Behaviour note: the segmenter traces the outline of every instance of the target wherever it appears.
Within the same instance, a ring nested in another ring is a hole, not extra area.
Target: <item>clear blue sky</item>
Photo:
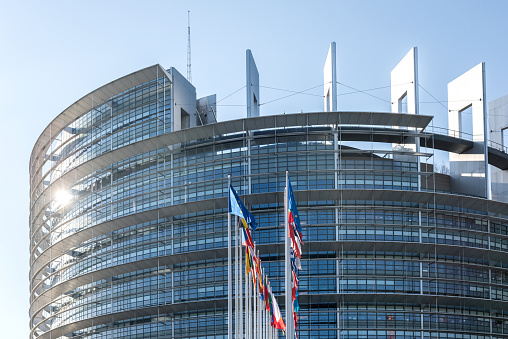
[[[0,324],[2,338],[28,338],[28,303],[29,237],[28,230],[29,198],[28,161],[33,144],[46,125],[63,110],[85,94],[104,84],[133,71],[158,63],[167,68],[174,66],[186,75],[187,10],[191,10],[192,41],[192,77],[199,96],[216,93],[219,100],[245,85],[245,50],[251,48],[259,70],[261,85],[297,91],[323,84],[322,70],[330,41],[337,42],[338,80],[355,88],[368,89],[390,85],[390,71],[412,46],[419,46],[419,83],[440,100],[447,100],[446,84],[480,62],[486,61],[488,102],[508,93],[507,25],[508,1],[258,1],[254,2],[226,1],[216,2],[206,1],[38,1],[28,2],[0,0],[0,139],[2,190],[0,207],[2,235],[0,239]],[[261,106],[261,115],[323,110],[323,99],[317,96],[298,95]],[[342,95],[351,91],[339,85],[339,110],[390,111],[389,103],[361,94]],[[219,121],[245,116],[245,91],[241,91],[220,103],[239,106],[218,106]],[[436,124],[447,126],[446,110],[439,104],[420,105],[421,114],[436,115]],[[287,93],[261,88],[260,104],[278,98]],[[389,88],[370,92],[389,101]],[[434,100],[421,90],[421,102]],[[320,87],[308,93],[322,95]]]

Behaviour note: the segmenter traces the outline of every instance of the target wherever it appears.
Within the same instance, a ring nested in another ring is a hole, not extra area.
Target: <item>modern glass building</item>
[[[227,207],[228,177],[261,226],[253,234],[275,294],[282,295],[284,283],[284,219],[283,196],[286,169],[292,181],[304,230],[304,242],[300,288],[299,338],[508,338],[508,200],[500,193],[491,197],[484,191],[461,190],[464,178],[483,180],[488,187],[501,187],[508,165],[506,148],[433,127],[432,115],[369,112],[323,112],[260,116],[217,122],[214,96],[196,100],[196,89],[175,70],[155,65],[116,80],[79,99],[50,123],[36,142],[30,160],[30,315],[31,339],[83,338],[227,338]],[[496,180],[489,180],[487,173],[456,176],[452,165],[451,173],[435,173],[435,152],[449,152],[451,161],[476,149],[479,144]],[[508,112],[508,99],[496,105],[497,112]]]

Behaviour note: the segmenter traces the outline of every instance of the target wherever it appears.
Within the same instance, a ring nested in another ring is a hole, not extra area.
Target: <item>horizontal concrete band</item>
[[[143,194],[122,199],[121,201],[128,199],[137,198],[146,195],[165,192],[169,194],[171,190],[176,189],[180,190],[200,184],[204,185],[221,182],[226,186],[226,178],[221,179],[213,179],[205,181],[165,188],[163,189],[154,189],[151,191],[144,192]],[[335,173],[350,173],[357,172],[373,174],[378,172],[374,169],[361,170],[357,171],[350,169],[343,169],[338,171],[332,170],[325,170],[321,171],[315,170],[310,171],[304,170],[296,171],[292,171],[292,173],[304,174],[308,173],[312,175],[325,174],[332,175]],[[31,230],[32,251],[38,247],[49,237],[49,233],[41,237],[39,233],[42,227],[44,227],[44,223],[40,223],[36,228]],[[109,203],[104,205],[73,216],[53,229],[57,229],[87,214],[95,213],[98,210],[112,205],[114,203]],[[382,173],[390,175],[394,174],[404,176],[426,176],[430,172],[424,172],[396,170],[387,170]],[[256,174],[249,176],[241,176],[244,177],[254,178],[253,179],[275,175],[284,175],[283,171],[277,172],[261,174]],[[44,213],[45,207],[50,205],[52,203],[48,201],[46,205],[39,208],[38,214]],[[90,193],[81,199],[85,199],[92,197],[93,193]],[[36,236],[41,238],[35,243],[34,242]],[[348,150],[346,151],[357,153],[357,151]],[[275,156],[274,153],[268,156]],[[260,155],[256,155],[256,157],[260,157]],[[57,215],[61,212],[57,211]],[[34,219],[38,219],[37,215]]]
[[[59,182],[63,186],[68,185],[69,180],[77,180],[88,174],[92,173],[93,169],[103,168],[111,164],[138,154],[165,147],[202,139],[216,138],[227,134],[248,131],[289,127],[316,126],[340,124],[408,127],[424,129],[432,119],[432,116],[371,112],[315,112],[313,113],[303,113],[265,116],[233,120],[195,127],[164,134],[130,144],[106,153],[85,162],[65,173],[52,184]],[[31,199],[34,203],[34,193],[43,180],[41,176],[41,182],[31,188]],[[59,163],[66,160],[62,158]],[[401,131],[402,133],[410,131]]]
[[[32,318],[35,315],[50,303],[66,292],[86,284],[104,279],[109,281],[114,276],[149,268],[154,268],[162,266],[170,267],[173,265],[182,263],[206,260],[221,259],[227,258],[227,248],[219,248],[221,249],[204,250],[157,257],[131,262],[106,268],[92,272],[67,280],[56,285],[52,288],[47,290],[36,299],[30,306],[30,314]]]
[[[490,283],[487,281],[476,281],[459,279],[436,277],[420,276],[388,275],[390,274],[375,275],[355,274],[340,275],[337,273],[333,275],[326,275],[327,278],[340,279],[347,280],[352,279],[375,280],[380,278],[395,279],[403,279],[406,281],[422,281],[430,284],[439,283],[457,283],[465,287],[470,286],[471,283],[477,286],[491,286],[498,289],[508,289],[507,285],[496,283]],[[105,296],[104,298],[82,304],[78,304],[73,307],[60,310],[53,317],[63,312],[69,312],[89,304],[100,304],[109,303],[118,298],[124,298],[129,296],[129,294],[116,297]],[[441,296],[455,298],[471,298],[479,300],[492,300],[488,298],[463,296],[454,294],[421,292],[423,293],[411,291],[405,293],[415,295],[413,294],[432,296]],[[187,288],[196,288],[196,286],[211,286],[213,282],[195,283],[188,286],[179,285],[173,289],[179,290]],[[156,293],[162,291],[172,290],[173,288],[169,287],[150,289],[146,292]],[[433,259],[422,260],[414,259],[404,261],[410,261],[436,263]],[[364,293],[368,294],[374,292],[354,292],[350,291],[340,293],[346,295]],[[375,292],[388,294],[399,293],[405,292],[389,292]],[[321,279],[323,276],[312,276],[312,279]],[[188,301],[199,301],[197,300],[185,300]],[[227,283],[225,281],[218,283]],[[307,297],[311,298],[312,294]]]
[[[175,132],[158,136],[131,144],[101,155],[82,164],[76,167],[64,174],[44,190],[40,196],[34,201],[33,194],[31,206],[33,208],[38,201],[45,199],[47,194],[50,192],[49,187],[67,187],[78,180],[91,173],[95,169],[106,167],[116,162],[130,157],[135,155],[175,144],[174,139],[171,143],[167,140],[162,140],[180,133],[180,135],[176,143],[180,143],[184,140],[190,140],[185,136],[196,129],[208,127],[209,125],[192,128],[187,130]],[[418,134],[413,132],[396,129],[359,129],[345,129],[342,141],[372,141],[392,143],[402,143]],[[421,137],[421,145],[451,152],[461,153],[473,147],[474,142],[448,136],[435,134]],[[502,169],[508,169],[508,154],[499,151],[489,146],[489,164]],[[310,114],[321,114],[319,113],[307,113]]]
[[[51,260],[60,256],[72,247],[94,237],[106,234],[119,229],[149,221],[168,218],[179,215],[204,211],[210,211],[227,208],[227,198],[217,198],[165,207],[160,209],[147,211],[120,218],[81,230],[58,242],[44,251],[32,265],[30,274],[31,278],[47,266]],[[447,194],[411,191],[377,190],[312,190],[310,191],[299,191],[295,192],[298,201],[304,202],[321,200],[364,200],[387,201],[399,201],[419,203],[422,207],[430,203],[473,208],[490,213],[492,217],[501,212],[506,213],[506,204],[479,198],[459,196]],[[284,193],[278,192],[248,195],[243,198],[248,205],[255,205],[273,203],[282,203]],[[42,281],[32,287],[32,295],[42,282]],[[476,232],[478,231],[463,229],[467,232]],[[455,213],[450,211],[446,213]],[[486,249],[477,249],[482,251]],[[495,234],[499,237],[503,236]]]
[[[294,191],[298,202],[323,201],[334,201],[349,200],[392,201],[418,203],[422,209],[431,204],[453,206],[481,211],[489,217],[496,217],[506,222],[508,218],[508,204],[481,198],[450,194],[413,191],[389,190],[375,189],[371,190],[359,189],[325,189],[321,190],[310,190]],[[153,220],[168,218],[184,214],[223,209],[227,209],[227,198],[223,197],[180,204],[142,212],[126,216],[96,225],[79,231],[61,240],[44,250],[32,264],[30,276],[34,276],[36,272],[46,266],[52,259],[60,256],[70,248],[87,240],[122,228]],[[247,195],[242,198],[247,205],[257,205],[283,202],[283,192],[271,192]],[[454,211],[445,211],[450,214]]]
[[[56,338],[75,331],[93,326],[105,324],[128,319],[160,314],[170,314],[182,312],[211,309],[219,309],[227,307],[227,299],[215,299],[211,300],[194,302],[188,302],[137,309],[116,313],[100,316],[74,322],[46,332],[36,338],[41,339],[47,339]],[[33,335],[35,329],[32,329],[31,334]]]
[[[414,143],[415,138],[421,138],[421,144],[430,144],[434,142],[432,134],[422,133],[412,130],[376,127],[360,127],[348,126],[337,129],[329,125],[320,127],[297,127],[280,130],[264,130],[256,131],[248,136],[249,139],[256,140],[279,136],[298,136],[302,137],[311,136],[310,140],[325,140],[328,135],[339,133],[339,142],[348,141],[362,141],[388,143]],[[206,146],[212,143],[226,143],[245,139],[246,137],[240,130],[237,134],[232,136],[228,135],[218,139],[219,136],[211,137],[190,145],[185,145],[188,147]],[[460,153],[473,147],[473,142],[456,138],[446,137],[453,139],[454,143],[450,143],[450,147],[454,147],[455,153]],[[114,157],[117,151],[131,145],[137,144],[139,145],[148,141],[165,135],[156,136],[114,149],[93,158],[75,166],[71,171],[88,162],[98,159],[106,153]],[[60,160],[60,163],[94,143],[94,140],[88,144],[81,146]],[[348,152],[339,145],[339,151],[330,150],[324,152]],[[34,187],[38,187],[43,180],[42,177]],[[44,192],[38,197],[45,197]],[[160,147],[170,146],[172,145],[163,145]],[[465,144],[459,144],[462,140]],[[398,154],[402,151],[396,151]]]
[[[52,202],[47,198],[51,191],[55,192],[61,189],[67,189],[69,186],[60,186],[61,182],[57,185],[55,184],[50,185],[36,201],[32,208],[31,220],[39,220],[41,216],[46,212],[46,209]],[[325,154],[329,154],[333,155],[334,152],[340,152],[343,154],[354,154],[355,157],[359,154],[368,154],[378,152],[387,153],[390,151],[378,150],[371,150],[365,151],[352,149],[348,147],[338,151],[319,151],[291,152],[277,153],[279,154],[290,155]],[[352,172],[352,169],[341,169],[309,170],[303,170],[298,172],[307,172],[311,174],[326,174]],[[231,160],[243,161],[247,158],[251,159],[271,157],[277,157],[274,152],[269,154],[263,154],[246,157],[225,158],[216,163],[227,162],[231,162]],[[429,172],[424,172],[397,170],[384,170],[383,173],[392,174],[424,176],[429,175]],[[206,180],[193,183],[169,187],[158,191],[169,191],[173,189],[181,189],[188,185],[207,184]],[[32,224],[31,235],[32,237],[43,227],[44,223],[40,221],[38,225]],[[406,150],[404,151],[397,151],[398,154],[411,155],[422,155],[423,153],[410,152]],[[273,173],[255,174],[250,176],[253,178],[271,175]],[[372,169],[360,170],[363,172],[375,172],[376,170]],[[166,169],[160,174],[165,175],[172,169]],[[95,193],[88,193],[89,197]],[[227,178],[223,178],[224,183]],[[205,166],[210,164],[208,161]],[[151,193],[146,191],[146,194]],[[244,177],[248,177],[246,174]]]
[[[390,294],[376,293],[331,293],[329,294],[299,294],[298,300],[301,305],[308,305],[336,303],[400,303],[416,305],[423,307],[430,305],[458,306],[467,307],[478,308],[486,310],[508,310],[508,302],[466,297],[460,297],[436,295],[410,294],[394,293]],[[48,339],[65,335],[71,332],[83,329],[90,327],[139,317],[172,314],[180,312],[214,309],[223,309],[227,308],[227,299],[211,299],[213,300],[179,303],[175,304],[142,308],[95,317],[75,322],[57,328],[46,332],[38,337],[38,339]],[[282,309],[284,305],[283,295],[276,297]]]
[[[390,241],[374,241],[370,242],[357,240],[359,241],[322,241],[306,242],[304,246],[306,252],[323,252],[358,251],[381,252],[401,252],[420,253],[423,258],[428,254],[455,256],[485,260],[495,264],[499,262],[508,260],[508,252],[506,252],[455,245]],[[219,248],[157,257],[114,266],[91,272],[63,282],[45,291],[35,299],[30,308],[30,315],[38,314],[40,310],[64,293],[82,285],[103,279],[107,280],[114,276],[142,269],[173,265],[181,263],[205,260],[227,259],[227,248]],[[284,247],[283,243],[257,245],[261,254],[284,254]]]

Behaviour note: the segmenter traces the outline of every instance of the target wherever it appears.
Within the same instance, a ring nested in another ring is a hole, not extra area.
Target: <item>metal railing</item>
[[[459,131],[441,127],[433,126],[428,126],[424,131],[424,132],[449,136],[456,138],[465,139],[463,140],[473,141],[474,135],[470,133],[464,132]]]
[[[502,144],[489,140],[488,143],[489,147],[491,147],[502,152],[507,153],[508,153],[508,146],[506,146]]]
[[[442,135],[450,136],[452,137],[470,141],[473,141],[475,135],[468,133],[441,127],[432,126],[428,126],[423,132]],[[504,153],[508,153],[508,146],[502,144],[494,141],[488,140],[488,146]]]

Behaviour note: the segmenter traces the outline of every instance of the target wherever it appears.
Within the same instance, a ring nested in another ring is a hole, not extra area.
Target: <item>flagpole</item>
[[[228,175],[228,227],[227,231],[228,237],[228,249],[227,247],[228,254],[228,339],[233,339],[232,332],[232,273],[232,255],[231,250],[232,252],[231,243],[232,242],[231,235],[231,216],[230,209],[231,211],[230,203],[230,199],[229,195],[232,193],[230,192],[231,182],[230,175]]]
[[[262,332],[261,339],[266,339],[265,336],[265,326],[264,311],[265,307],[264,306],[264,282],[265,284],[264,277],[264,268],[261,269],[261,273],[263,284],[263,290],[262,295],[263,293],[263,299],[260,304],[261,306],[261,312],[260,310],[261,316],[261,330]]]
[[[252,274],[253,274],[252,279],[252,283],[250,303],[250,308],[251,316],[250,314],[251,320],[250,326],[251,328],[251,335],[252,339],[256,339],[255,332],[255,292],[254,294],[255,288],[255,272],[253,269]]]
[[[263,289],[264,300],[263,298],[263,302],[264,301],[262,306],[263,326],[263,334],[264,332],[263,338],[267,339],[267,335],[266,318],[266,296]],[[265,272],[264,267],[262,271],[263,273],[263,277],[265,277]],[[263,287],[265,288],[266,280],[266,278],[263,283]]]
[[[246,339],[250,339],[250,294],[251,284],[250,273],[246,275],[246,290],[245,297],[246,317]],[[246,261],[247,259],[247,255],[248,247],[246,247]]]
[[[251,276],[249,280],[249,339],[253,338],[252,337],[252,284],[253,286],[252,278],[252,273],[253,275],[252,268],[251,269]]]
[[[266,338],[269,339],[270,337],[270,329],[271,329],[269,321],[269,311],[265,309],[265,314],[266,330]]]
[[[239,310],[238,295],[239,291],[238,262],[238,228],[237,221],[238,217],[236,215],[235,217],[235,222],[234,226],[235,234],[235,339],[239,339]]]
[[[288,217],[288,171],[286,171],[286,182],[284,194],[284,217],[285,221],[284,225],[285,231],[285,302],[286,324],[286,339],[294,339],[292,322],[293,324],[292,307],[292,295],[291,276],[290,255],[290,251]]]
[[[249,339],[253,339],[253,335],[252,334],[253,329],[252,320],[253,322],[252,313],[252,304],[253,304],[252,300],[252,296],[253,276],[252,277],[253,273],[252,266],[251,269],[249,283],[249,328]]]
[[[248,286],[249,281],[247,271],[247,259],[248,261],[247,254],[247,245],[245,248],[246,252],[245,257],[245,288],[244,299],[245,297],[244,304],[245,324],[245,339],[248,339],[248,292],[249,284]]]
[[[268,339],[269,339],[269,333],[270,327],[268,323],[268,313],[265,307],[265,312],[264,310],[265,316],[265,338]]]
[[[262,337],[262,328],[261,309],[261,301],[259,297],[259,289],[257,289],[258,299],[258,308],[257,312],[258,322],[258,336],[261,337]],[[261,285],[262,279],[261,267],[259,267],[259,271],[260,275],[258,278],[259,278],[259,284],[257,285]],[[259,249],[258,252],[257,252],[259,264],[261,264],[261,262],[259,254]]]
[[[257,286],[259,277],[257,277],[256,282],[253,286],[253,338],[256,339],[258,338],[257,325],[257,301],[258,303],[257,296]],[[257,255],[255,241],[254,243],[254,247],[253,251],[255,256]],[[256,268],[259,261],[255,260],[256,264]],[[256,275],[256,270],[254,270],[254,274]]]
[[[260,336],[262,339],[263,332],[262,311],[262,303],[260,298],[259,303],[259,312],[258,317],[259,315],[259,330]]]
[[[270,323],[270,315],[269,311],[266,311],[267,327],[267,337],[268,339],[272,339],[271,337],[271,333],[272,329]]]
[[[239,301],[240,305],[239,305],[240,325],[240,329],[239,334],[240,332],[240,338],[242,339],[244,338],[243,333],[244,328],[243,323],[244,325],[244,320],[243,297],[243,266],[244,268],[243,261],[243,254],[241,240],[238,248],[239,258],[239,266],[240,264],[239,275],[240,288],[239,291]]]

